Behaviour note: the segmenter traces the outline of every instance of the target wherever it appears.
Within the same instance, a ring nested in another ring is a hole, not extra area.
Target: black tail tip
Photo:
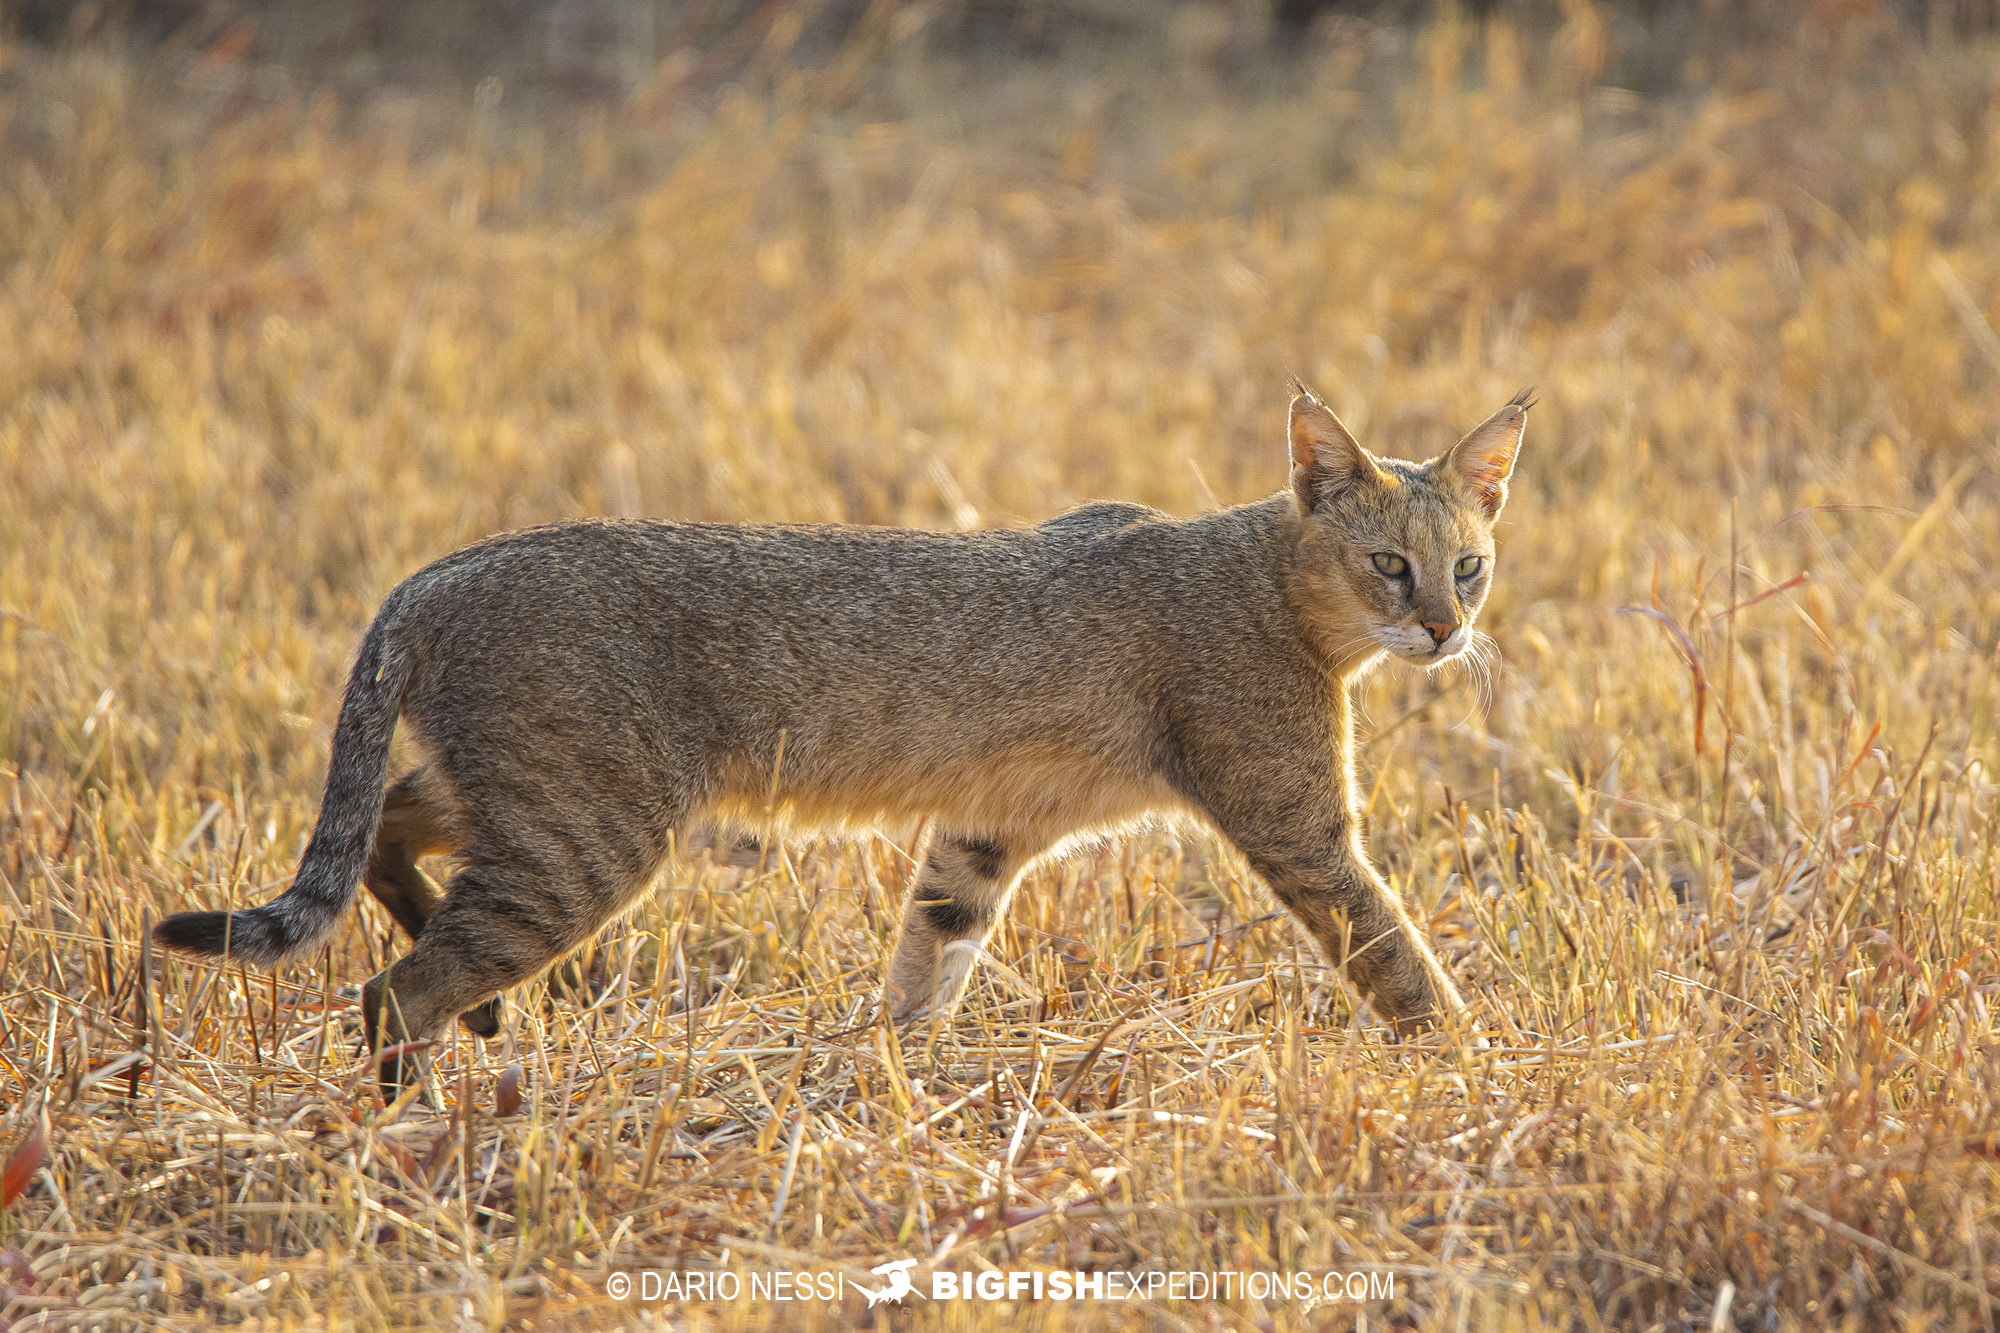
[[[224,911],[198,911],[178,913],[165,918],[154,926],[153,939],[161,947],[177,953],[201,956],[220,956],[228,952],[242,953],[247,942],[238,931],[236,939],[231,939],[231,913]]]

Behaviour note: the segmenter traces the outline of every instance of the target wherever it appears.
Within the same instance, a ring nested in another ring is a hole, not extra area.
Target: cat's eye
[[[1376,553],[1371,556],[1374,566],[1383,575],[1390,578],[1403,578],[1409,573],[1409,566],[1405,557],[1392,553]]]
[[[1484,560],[1482,556],[1474,554],[1470,554],[1459,558],[1454,567],[1454,575],[1460,579],[1469,579],[1477,575],[1483,567]]]

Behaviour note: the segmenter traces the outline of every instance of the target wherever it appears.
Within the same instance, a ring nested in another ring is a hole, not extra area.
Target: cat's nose
[[[1441,646],[1461,627],[1457,623],[1441,621],[1427,621],[1422,624],[1432,637],[1436,645]]]

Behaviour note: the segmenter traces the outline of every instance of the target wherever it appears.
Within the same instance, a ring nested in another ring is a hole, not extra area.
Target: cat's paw
[[[503,1017],[503,1000],[497,996],[487,1002],[459,1015],[459,1023],[475,1036],[490,1040],[499,1034]]]
[[[1399,1006],[1392,1007],[1378,998],[1371,1000],[1371,1006],[1389,1027],[1396,1040],[1412,1041],[1434,1033],[1444,1033],[1448,1047],[1454,1043],[1473,1049],[1487,1049],[1491,1043],[1473,1030],[1471,1010],[1454,995],[1450,999],[1457,1002],[1441,1005],[1428,993],[1420,998],[1414,998]]]
[[[892,981],[886,984],[880,1003],[880,1011],[885,1014],[890,1022],[897,1027],[905,1027],[927,1017],[932,1007],[929,996],[919,994],[913,997]]]
[[[1434,1031],[1463,1009],[1462,1001],[1455,1005],[1444,999],[1427,983],[1392,992],[1379,991],[1369,996],[1369,1007],[1380,1020],[1387,1024],[1397,1039],[1410,1040]]]
[[[1440,1026],[1441,1016],[1438,1010],[1434,1008],[1408,1010],[1403,1012],[1389,1012],[1382,1015],[1393,1035],[1400,1040],[1413,1040],[1434,1031]]]

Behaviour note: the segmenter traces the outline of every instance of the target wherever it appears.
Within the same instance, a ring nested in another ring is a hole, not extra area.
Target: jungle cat
[[[714,818],[808,826],[925,818],[936,828],[906,904],[882,999],[894,1019],[949,1015],[964,989],[983,944],[1025,868],[1066,843],[1156,812],[1197,817],[1218,831],[1383,1017],[1408,1031],[1464,1007],[1451,979],[1360,845],[1353,790],[1348,682],[1386,655],[1429,668],[1466,652],[1493,574],[1493,536],[1532,401],[1526,391],[1428,463],[1373,457],[1316,397],[1299,385],[1289,413],[1290,486],[1265,499],[1183,520],[1131,504],[1094,503],[1028,530],[943,533],[844,526],[730,526],[642,520],[568,522],[495,537],[433,562],[390,592],[362,641],[338,717],[319,818],[289,891],[254,910],[177,913],[157,925],[157,941],[174,950],[269,965],[310,951],[337,923],[361,880],[416,943],[362,991],[366,1030],[375,1047],[436,1038],[459,1015],[481,1036],[498,1030],[498,994],[537,975],[635,904],[689,831]],[[400,718],[418,740],[425,761],[385,790],[392,733]],[[441,892],[415,865],[420,855],[450,852],[456,865]]]

